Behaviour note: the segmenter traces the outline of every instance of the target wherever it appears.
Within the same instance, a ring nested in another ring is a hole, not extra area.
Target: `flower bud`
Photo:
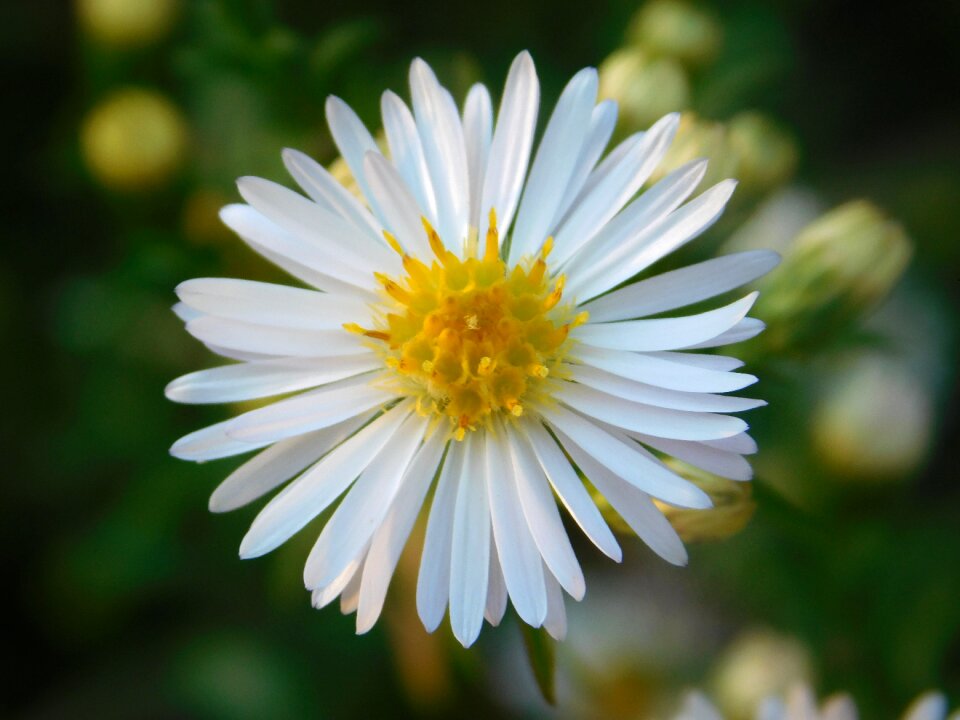
[[[675,138],[662,161],[649,179],[647,185],[653,185],[674,170],[696,159],[705,158],[709,160],[705,176],[701,183],[701,187],[707,187],[734,175],[736,167],[736,156],[731,152],[726,128],[722,123],[705,120],[690,111],[682,114]]]
[[[882,481],[902,477],[917,469],[925,458],[930,447],[933,421],[933,402],[928,387],[900,361],[875,354],[866,354],[858,357],[835,377],[829,389],[815,407],[812,417],[813,444],[821,461],[832,471],[843,478],[855,481]]]
[[[103,184],[114,189],[133,190],[155,187],[167,181],[180,165],[185,154],[188,133],[185,121],[178,109],[164,96],[154,91],[130,88],[119,91],[95,107],[84,120],[81,131],[81,145],[86,164],[93,175]]]
[[[789,181],[795,172],[798,159],[798,149],[793,138],[770,118],[759,113],[750,112],[738,114],[727,123],[728,143],[730,150],[736,158],[736,169],[733,174],[739,180],[741,192],[748,194],[757,194],[775,189]]]
[[[755,308],[756,315],[769,325],[762,338],[767,348],[775,350],[802,349],[830,338],[866,313],[888,294],[907,266],[912,250],[911,243],[901,226],[887,217],[871,203],[862,200],[848,203],[831,210],[804,228],[784,252],[784,261],[760,283],[760,297]]]
[[[85,31],[92,37],[106,44],[119,47],[141,47],[152,43],[163,37],[171,28],[176,18],[179,4],[178,0],[77,0],[77,10],[78,18]]]
[[[629,131],[645,129],[665,114],[686,108],[690,101],[690,89],[686,73],[678,63],[668,58],[652,59],[642,50],[627,48],[613,52],[599,67],[600,97],[616,100],[619,106],[621,127]]]
[[[654,0],[645,4],[635,15],[628,31],[628,40],[655,55],[673,58],[691,67],[705,65],[715,58],[721,48],[723,32],[722,27],[716,18],[701,8],[680,0]]]
[[[751,483],[729,480],[694,468],[686,464],[671,459],[666,461],[672,468],[706,492],[714,503],[712,508],[701,510],[685,509],[654,501],[683,540],[687,542],[718,541],[732,536],[743,530],[753,515],[756,506],[753,500]]]

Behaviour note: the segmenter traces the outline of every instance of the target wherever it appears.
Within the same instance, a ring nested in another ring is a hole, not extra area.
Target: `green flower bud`
[[[690,104],[690,89],[686,73],[678,63],[668,58],[652,59],[641,50],[628,48],[615,51],[599,67],[599,96],[617,101],[620,111],[620,127],[629,132],[646,128],[667,113],[684,109]]]
[[[681,0],[654,0],[644,5],[635,15],[628,31],[628,40],[653,54],[673,58],[691,67],[705,65],[715,58],[722,46],[723,28],[715,17],[704,10]]]
[[[114,189],[133,190],[155,187],[166,182],[179,167],[185,155],[188,134],[186,123],[178,109],[164,96],[154,91],[131,88],[117,92],[96,106],[83,121],[80,140],[83,154],[89,170],[103,184]]]
[[[729,148],[736,158],[736,168],[734,175],[740,182],[740,189],[742,193],[756,194],[774,189],[786,183],[793,177],[798,159],[798,150],[794,138],[771,119],[759,113],[750,112],[739,114],[729,121],[727,127]]]
[[[912,252],[911,243],[901,226],[887,217],[871,203],[862,200],[848,203],[831,210],[804,228],[784,252],[784,261],[760,283],[760,298],[755,307],[755,315],[769,325],[762,337],[766,348],[773,351],[804,350],[828,340],[860,318],[886,296],[905,270]]]

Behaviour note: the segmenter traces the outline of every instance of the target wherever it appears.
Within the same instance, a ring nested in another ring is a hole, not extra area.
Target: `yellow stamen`
[[[383,235],[390,247],[402,257],[406,257],[406,254],[402,247],[399,243],[394,235],[387,230],[383,230]]]
[[[485,248],[483,260],[487,263],[497,259],[499,254],[499,238],[497,226],[497,219],[495,209],[491,208],[489,214]]]

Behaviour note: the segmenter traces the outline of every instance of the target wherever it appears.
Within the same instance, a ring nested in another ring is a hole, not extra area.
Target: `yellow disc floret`
[[[562,276],[551,283],[545,263],[553,244],[548,237],[537,258],[509,268],[500,257],[495,213],[491,210],[489,227],[481,255],[475,242],[469,243],[462,260],[446,248],[431,225],[423,221],[435,258],[429,265],[404,253],[394,238],[385,232],[388,242],[402,257],[406,275],[399,279],[376,274],[388,299],[374,330],[351,324],[344,327],[373,339],[384,356],[386,364],[394,369],[405,393],[417,397],[419,411],[447,418],[454,438],[462,439],[467,431],[487,424],[496,412],[519,418],[524,413],[524,402],[537,394],[537,386],[561,361],[570,328],[586,320],[585,312],[575,316],[568,307],[560,306],[564,283]]]

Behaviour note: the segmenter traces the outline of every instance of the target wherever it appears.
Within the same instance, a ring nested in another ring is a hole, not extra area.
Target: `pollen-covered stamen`
[[[386,365],[395,371],[404,391],[416,397],[418,411],[447,418],[452,436],[461,440],[467,432],[489,424],[495,414],[516,418],[524,414],[524,403],[541,391],[541,382],[562,359],[570,327],[583,321],[560,304],[564,287],[563,276],[550,285],[546,262],[553,245],[552,237],[545,241],[537,257],[508,269],[500,254],[500,240],[495,211],[491,210],[482,249],[475,239],[466,245],[464,259],[449,251],[427,219],[421,219],[435,258],[429,264],[408,256],[389,232],[384,234],[389,244],[402,256],[406,276],[396,279],[376,274],[387,298],[380,327],[369,331],[354,325],[346,328],[382,342]]]

